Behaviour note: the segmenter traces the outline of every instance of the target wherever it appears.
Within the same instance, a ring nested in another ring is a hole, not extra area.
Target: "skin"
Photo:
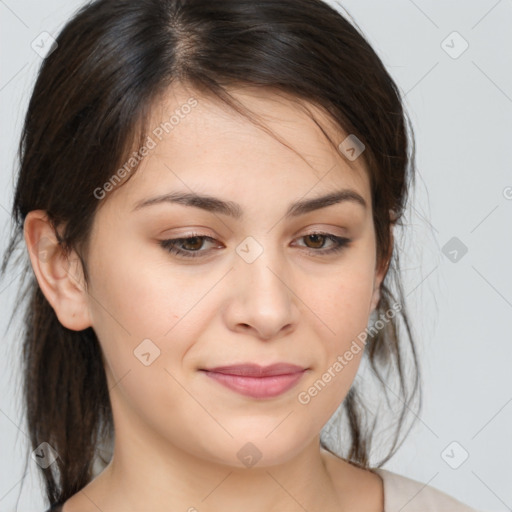
[[[25,242],[32,249],[45,240],[46,258],[38,258],[37,250],[28,250],[39,285],[64,326],[78,331],[93,326],[103,350],[115,425],[114,459],[101,474],[64,504],[63,512],[186,511],[356,511],[380,512],[384,509],[382,481],[376,473],[358,468],[320,448],[319,432],[344,399],[358,371],[362,350],[307,404],[300,404],[297,394],[310,388],[366,328],[370,313],[377,305],[385,268],[378,268],[370,189],[363,157],[349,163],[332,147],[308,115],[284,97],[250,89],[231,91],[247,106],[264,117],[267,126],[299,154],[230,109],[197,93],[175,86],[154,109],[151,126],[157,126],[193,94],[199,104],[152,149],[132,178],[102,199],[94,221],[86,260],[90,277],[86,287],[76,253],[67,257],[60,251],[44,211],[31,211],[25,222]],[[308,368],[297,385],[278,397],[262,399],[246,397],[220,385],[197,369],[250,361],[264,365],[282,361]],[[163,203],[131,211],[138,201],[176,190],[206,194],[238,203],[244,214],[241,220],[186,205]],[[319,196],[343,188],[353,189],[365,199],[367,208],[349,200],[288,219],[283,216],[290,202]],[[214,238],[215,242],[190,240],[179,247],[204,254],[190,259],[171,254],[157,242],[171,238],[190,237],[193,233]],[[264,251],[250,264],[236,252],[247,237],[253,237]],[[147,367],[133,353],[145,338],[161,351]],[[327,238],[307,237],[320,230],[351,240],[338,254],[320,254],[335,244]],[[236,455],[250,441],[262,458],[249,468]],[[347,136],[312,105],[308,106],[339,143]]]

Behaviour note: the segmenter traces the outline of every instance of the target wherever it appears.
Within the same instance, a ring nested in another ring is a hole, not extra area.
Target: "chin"
[[[219,439],[216,447],[210,445],[208,449],[210,456],[206,457],[213,462],[234,468],[245,469],[270,467],[287,463],[305,449],[309,440],[297,438],[297,432],[293,433],[286,429],[279,433],[279,427],[269,435],[270,430],[256,430],[253,425],[252,430],[257,432],[253,437],[245,430],[238,435],[232,431],[233,439]]]

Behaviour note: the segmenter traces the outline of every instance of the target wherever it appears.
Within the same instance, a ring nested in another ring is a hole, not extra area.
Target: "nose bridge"
[[[237,287],[238,300],[243,304],[243,318],[237,318],[240,322],[250,325],[260,332],[274,333],[293,321],[293,294],[290,289],[289,274],[286,270],[285,256],[270,235],[258,240],[254,237],[248,237],[238,245],[237,250],[239,258],[236,263]]]
[[[284,283],[286,280],[285,276],[278,275],[285,273],[283,262],[285,257],[280,252],[280,248],[277,247],[271,236],[256,238],[252,236],[248,236],[237,248],[237,252],[241,260],[237,265],[243,277],[246,286],[249,284],[253,292],[251,295],[258,295],[262,292],[267,294],[288,296],[288,290]]]

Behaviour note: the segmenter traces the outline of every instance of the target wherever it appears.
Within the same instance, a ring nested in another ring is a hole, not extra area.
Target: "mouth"
[[[225,387],[237,393],[259,399],[276,397],[286,392],[296,385],[308,369],[300,366],[284,363],[279,363],[268,366],[261,366],[249,363],[236,365],[215,367],[216,368],[201,369],[206,375]]]

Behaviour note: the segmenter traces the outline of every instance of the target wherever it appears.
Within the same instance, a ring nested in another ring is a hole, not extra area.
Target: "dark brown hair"
[[[79,254],[87,281],[87,243],[94,215],[100,203],[92,192],[107,182],[133,151],[147,139],[150,110],[173,84],[180,83],[218,99],[245,116],[248,111],[227,91],[228,87],[262,87],[320,107],[336,125],[365,143],[364,159],[369,175],[379,264],[388,266],[377,311],[382,315],[400,303],[400,313],[368,336],[365,356],[389,405],[389,390],[399,398],[401,408],[389,453],[373,467],[379,467],[397,451],[405,417],[415,396],[421,397],[419,369],[400,280],[399,256],[390,237],[390,225],[400,225],[410,187],[414,180],[414,141],[398,88],[359,29],[328,4],[315,0],[95,0],[80,9],[57,36],[58,47],[42,62],[27,111],[18,150],[20,164],[12,209],[13,231],[1,268],[4,276],[16,250],[23,247],[23,223],[30,210],[44,209],[50,218],[63,251],[75,250]],[[77,332],[63,327],[39,287],[23,249],[17,261],[24,265],[16,309],[23,311],[23,391],[32,450],[45,441],[59,454],[56,462],[42,471],[50,504],[62,503],[81,489],[93,478],[93,464],[99,460],[99,446],[113,436],[112,413],[100,346],[92,327]],[[370,453],[377,415],[373,419],[358,387],[354,382],[342,405],[348,424],[349,442],[342,444],[347,460],[362,467],[370,467]],[[406,366],[404,339],[408,340],[411,367]],[[339,144],[321,127],[331,144]],[[393,392],[391,378],[397,378],[397,387]],[[324,439],[322,445],[333,452]]]

